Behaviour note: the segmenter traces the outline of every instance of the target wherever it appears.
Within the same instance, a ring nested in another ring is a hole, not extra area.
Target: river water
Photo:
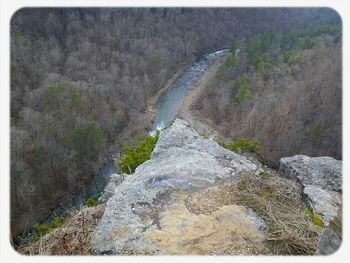
[[[211,64],[219,58],[225,55],[228,49],[224,49],[208,54],[203,55],[196,60],[183,74],[179,76],[169,88],[161,94],[155,104],[155,108],[156,114],[153,126],[150,134],[154,134],[156,130],[160,130],[169,125],[173,120],[177,112],[185,97],[189,92],[189,91],[195,87],[198,81]]]

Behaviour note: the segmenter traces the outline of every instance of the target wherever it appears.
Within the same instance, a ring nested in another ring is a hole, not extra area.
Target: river
[[[153,126],[150,134],[154,134],[156,130],[160,130],[169,125],[173,120],[177,112],[185,97],[189,92],[189,91],[195,87],[197,83],[209,66],[219,58],[225,55],[228,49],[224,49],[211,53],[200,56],[192,65],[179,76],[169,88],[162,93],[156,102],[154,107],[156,113]]]

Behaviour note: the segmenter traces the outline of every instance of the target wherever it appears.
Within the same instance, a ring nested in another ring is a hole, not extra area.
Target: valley
[[[337,249],[336,245],[330,249],[321,244],[342,242],[338,223],[341,219],[342,115],[342,33],[338,15],[327,9],[265,9],[202,9],[188,8],[78,9],[58,9],[23,9],[12,18],[11,28],[11,232],[13,245],[23,254],[62,255],[288,255],[328,254]],[[37,17],[47,21],[44,27]],[[221,23],[209,22],[219,18]],[[132,29],[127,25],[139,25]]]

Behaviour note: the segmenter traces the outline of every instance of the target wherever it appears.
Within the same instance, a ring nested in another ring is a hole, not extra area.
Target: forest
[[[112,156],[120,153],[126,143],[132,143],[146,133],[152,122],[146,110],[149,101],[181,67],[190,63],[202,54],[225,48],[232,48],[227,61],[227,67],[223,69],[210,96],[219,92],[217,84],[229,85],[234,88],[220,94],[234,93],[232,101],[223,104],[219,101],[203,98],[204,105],[197,104],[209,118],[215,112],[223,122],[237,114],[231,105],[246,104],[252,96],[257,96],[258,92],[252,88],[252,73],[258,83],[274,80],[276,74],[285,74],[284,79],[291,75],[312,74],[312,70],[303,73],[303,67],[296,67],[295,63],[307,55],[309,63],[320,64],[314,58],[313,50],[317,49],[323,60],[330,59],[334,55],[339,56],[339,27],[340,21],[336,13],[329,9],[284,9],[272,8],[260,9],[208,8],[52,8],[24,8],[15,13],[11,21],[11,217],[11,233],[16,236],[44,219],[57,207],[68,207],[76,195],[85,195],[85,190],[100,174],[102,168],[111,161]],[[298,34],[310,34],[298,30],[313,26],[315,36],[302,38],[300,43]],[[325,124],[313,121],[315,137]],[[319,39],[324,29],[332,37]],[[295,34],[270,34],[273,32],[300,32]],[[266,48],[272,44],[279,44],[278,48]],[[276,64],[279,72],[273,72]],[[242,46],[249,42],[248,49]]]
[[[216,73],[215,77],[209,81],[192,106],[192,110],[203,118],[208,119],[227,138],[234,140],[251,140],[258,141],[263,149],[260,157],[270,164],[277,166],[279,158],[302,153],[313,156],[332,156],[338,159],[342,159],[342,120],[341,33],[340,23],[307,27],[292,31],[271,32],[260,34],[245,41],[237,41],[232,44],[225,62]]]

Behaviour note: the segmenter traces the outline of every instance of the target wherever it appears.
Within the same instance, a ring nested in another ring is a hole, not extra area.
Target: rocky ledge
[[[286,176],[298,182],[302,185],[306,201],[310,209],[316,214],[322,217],[323,220],[327,223],[335,216],[337,215],[337,211],[341,203],[342,181],[342,162],[330,157],[310,157],[303,155],[297,155],[292,157],[285,157],[280,160],[280,170],[283,171]]]
[[[212,140],[202,137],[183,120],[176,119],[171,127],[162,131],[150,159],[138,167],[134,174],[128,175],[121,184],[116,178],[111,185],[115,185],[115,190],[108,188],[106,210],[93,235],[92,248],[94,254],[153,254],[162,255],[199,254],[203,255],[226,254],[266,254],[267,225],[252,209],[230,201],[234,188],[227,187],[238,183],[242,174],[254,176],[264,175],[262,165],[256,160],[227,150]],[[281,167],[285,174],[303,184],[304,192],[310,200],[310,206],[316,212],[321,214],[326,221],[334,215],[333,205],[339,206],[340,201],[341,175],[338,161],[327,159],[322,169],[331,165],[332,169],[326,171],[331,175],[331,181],[327,181],[328,176],[323,176],[321,184],[317,178],[324,172],[314,173],[318,166],[305,157],[295,158],[297,161],[285,159],[281,161]],[[261,196],[271,196],[263,188]],[[297,183],[283,178],[292,185]],[[309,160],[308,164],[299,160]],[[307,174],[300,171],[308,170]],[[323,159],[316,159],[322,163]]]
[[[334,253],[340,247],[342,240],[342,218],[341,214],[342,190],[342,161],[336,160],[330,157],[313,157],[313,158],[303,155],[298,155],[291,157],[285,157],[280,160],[280,170],[284,172],[285,175],[301,184],[303,188],[303,193],[307,204],[310,210],[315,214],[321,217],[325,223],[326,227],[321,234],[319,239],[317,253],[319,254],[326,255]]]

